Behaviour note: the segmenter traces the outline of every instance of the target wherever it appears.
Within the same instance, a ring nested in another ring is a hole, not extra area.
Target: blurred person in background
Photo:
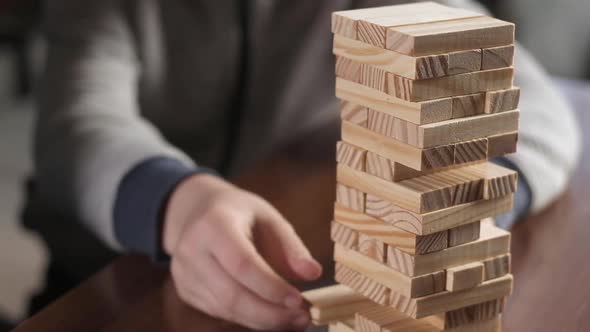
[[[353,8],[404,3],[409,1],[287,1],[105,0],[101,1],[59,0],[48,2],[46,28],[49,54],[38,100],[39,116],[36,129],[35,176],[29,184],[24,223],[41,234],[51,253],[45,288],[32,302],[33,313],[96,271],[122,251],[143,252],[158,261],[171,260],[171,271],[179,296],[190,305],[209,314],[258,329],[303,328],[309,321],[300,293],[284,279],[314,280],[322,271],[291,226],[268,202],[223,180],[301,138],[324,137],[313,142],[331,160],[339,128],[338,104],[334,94],[334,61],[331,51],[330,12]],[[521,87],[521,127],[518,153],[496,161],[519,171],[520,177],[514,212],[497,219],[502,227],[509,228],[519,217],[543,208],[563,191],[579,157],[579,133],[571,111],[556,92],[542,69],[522,47],[517,48],[515,84]],[[482,11],[471,1],[444,1],[448,4]]]

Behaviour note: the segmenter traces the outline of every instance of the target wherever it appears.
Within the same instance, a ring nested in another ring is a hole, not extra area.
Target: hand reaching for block
[[[171,270],[176,289],[181,299],[190,305],[213,316],[234,322],[251,328],[268,330],[285,329],[302,329],[306,327],[310,319],[303,300],[299,292],[284,279],[314,280],[321,275],[321,266],[312,257],[289,223],[267,202],[255,195],[240,189],[212,175],[200,174],[186,179],[177,186],[168,203],[165,218],[163,244],[166,252],[172,256]]]

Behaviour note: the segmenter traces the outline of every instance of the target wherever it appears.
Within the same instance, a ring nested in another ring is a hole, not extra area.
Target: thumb
[[[293,228],[276,209],[265,202],[261,207],[257,217],[253,231],[253,239],[259,252],[276,271],[285,277],[291,279],[302,279],[306,281],[314,280],[320,277],[322,273],[322,267],[312,256],[302,241]]]

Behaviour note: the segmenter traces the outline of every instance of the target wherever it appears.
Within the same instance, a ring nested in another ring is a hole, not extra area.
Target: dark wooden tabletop
[[[514,292],[509,299],[504,315],[504,331],[590,331],[590,200],[590,135],[586,133],[584,139],[586,153],[569,189],[558,201],[541,214],[533,216],[517,225],[512,233],[513,272],[515,277]],[[32,318],[22,323],[16,330],[20,332],[45,331],[77,332],[154,331],[191,331],[210,332],[246,330],[211,318],[187,307],[177,297],[166,269],[152,265],[144,256],[127,255],[120,258],[83,284]],[[316,257],[327,264],[331,261],[331,246],[328,229],[334,197],[335,168],[333,162],[321,162],[312,158],[302,158],[297,152],[275,157],[255,168],[235,181],[242,186],[258,193],[272,202],[294,225]],[[569,90],[577,106],[579,118],[583,128],[590,128],[590,116],[583,107],[590,104],[590,87],[573,85]]]

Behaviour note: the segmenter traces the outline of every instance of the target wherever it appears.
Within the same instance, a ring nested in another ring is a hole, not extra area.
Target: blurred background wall
[[[42,282],[42,273],[46,259],[45,253],[37,238],[21,229],[18,216],[21,203],[22,183],[31,169],[30,147],[32,122],[34,116],[31,98],[31,83],[42,65],[43,41],[39,33],[39,0],[0,0],[0,332],[3,332],[2,320],[16,321],[25,314],[27,299]],[[497,16],[517,23],[517,38],[531,50],[546,67],[552,75],[581,80],[590,78],[590,0],[482,0]]]

